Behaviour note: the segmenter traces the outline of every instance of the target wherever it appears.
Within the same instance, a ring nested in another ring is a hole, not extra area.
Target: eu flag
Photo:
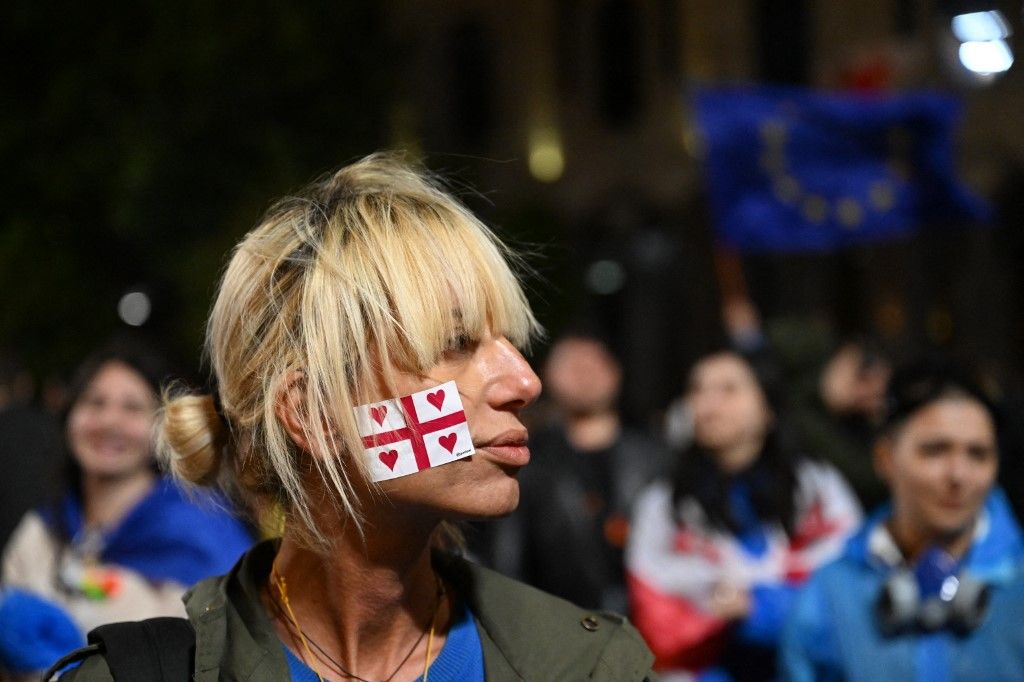
[[[954,164],[954,133],[960,114],[959,101],[947,95],[927,92],[894,94],[836,94],[788,87],[750,86],[698,90],[695,96],[696,112],[703,139],[707,186],[720,241],[744,251],[830,251],[851,244],[906,236],[924,225],[949,224],[960,225],[990,219],[991,209],[957,179]]]

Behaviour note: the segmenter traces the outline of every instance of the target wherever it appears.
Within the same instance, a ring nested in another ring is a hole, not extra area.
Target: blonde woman
[[[194,680],[471,680],[644,679],[653,659],[633,628],[619,617],[584,610],[469,563],[459,556],[449,522],[508,514],[518,502],[517,472],[530,460],[526,434],[519,413],[539,395],[540,382],[520,352],[539,329],[509,263],[514,257],[472,214],[423,173],[379,154],[348,166],[294,198],[279,203],[237,247],[221,283],[208,325],[208,351],[220,394],[166,397],[161,448],[177,475],[191,482],[231,484],[263,509],[276,504],[285,510],[283,538],[257,546],[225,577],[200,583],[185,600],[195,637]],[[107,640],[67,680],[111,680],[111,655],[121,643]],[[188,641],[177,651],[159,650],[160,660],[188,658]]]

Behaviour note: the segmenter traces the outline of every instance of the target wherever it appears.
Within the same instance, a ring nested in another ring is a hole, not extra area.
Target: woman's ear
[[[305,395],[306,382],[304,372],[300,370],[292,370],[286,374],[280,388],[277,393],[275,403],[275,413],[290,439],[301,449],[307,453],[311,453],[308,423],[308,412],[306,408]]]

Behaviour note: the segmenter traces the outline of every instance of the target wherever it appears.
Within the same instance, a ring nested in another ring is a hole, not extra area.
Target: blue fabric
[[[733,678],[725,669],[717,667],[713,667],[704,670],[698,673],[696,677],[696,682],[733,682]]]
[[[750,486],[744,479],[735,479],[729,484],[728,495],[731,514],[739,528],[737,539],[745,551],[753,557],[759,558],[765,555],[769,548],[768,537],[763,524],[757,513],[751,495]]]
[[[282,645],[285,653],[292,682],[320,682],[320,678],[310,667],[306,665],[297,657],[286,646]]]
[[[816,572],[804,587],[783,630],[780,652],[781,668],[784,679],[800,682],[815,680],[982,680],[1024,680],[1024,629],[1020,625],[1020,613],[1024,613],[1024,547],[1021,530],[1010,511],[1004,494],[996,489],[986,501],[985,509],[989,525],[988,532],[974,543],[965,560],[965,570],[988,583],[992,591],[988,613],[979,627],[963,636],[945,630],[930,634],[908,633],[886,637],[878,629],[873,607],[890,569],[869,555],[867,544],[871,531],[890,516],[888,506],[877,511],[848,543],[843,556]]]
[[[444,647],[431,665],[429,671],[429,682],[484,682],[484,667],[482,647],[472,614],[468,607],[461,606],[455,622],[450,629]],[[285,651],[292,682],[316,682],[318,678],[313,670],[292,653],[288,648],[282,645]],[[423,679],[419,676],[417,682]]]
[[[954,132],[961,114],[958,100],[938,93],[864,94],[833,93],[778,86],[737,86],[698,90],[694,97],[697,119],[703,135],[706,181],[719,239],[731,247],[752,252],[831,251],[851,244],[902,237],[912,233],[923,224],[961,224],[992,219],[991,209],[962,185],[955,173]],[[906,175],[893,170],[898,166],[907,168]]]
[[[945,640],[951,636],[947,632],[921,633],[917,646],[915,665],[918,679],[930,682],[952,682],[950,662],[947,658],[951,651]]]
[[[67,613],[60,606],[33,594],[19,589],[7,589],[0,596],[0,668],[18,674],[38,672],[46,669],[63,655],[85,644],[84,638]]]
[[[798,593],[797,586],[784,585],[754,585],[750,593],[752,605],[749,615],[739,623],[735,631],[736,635],[746,642],[767,647],[777,647],[781,634],[782,627],[794,604]]]
[[[961,569],[961,562],[937,547],[931,547],[924,551],[915,564],[913,572],[919,588],[921,597],[926,598],[939,595],[942,588],[947,578],[957,575]]]
[[[218,496],[193,502],[171,479],[160,478],[146,497],[138,503],[118,525],[105,533],[100,561],[132,569],[152,581],[172,580],[188,587],[204,578],[227,572],[254,540],[244,524],[225,510],[227,502]],[[81,502],[70,493],[63,500],[57,513],[49,509],[39,510],[45,521],[52,527],[57,527],[72,538],[83,530],[84,522]]]

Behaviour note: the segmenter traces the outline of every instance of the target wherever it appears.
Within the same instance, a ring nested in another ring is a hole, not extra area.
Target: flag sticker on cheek
[[[403,397],[357,406],[353,409],[363,443],[365,460],[372,480],[376,482],[394,479],[470,456],[474,451],[466,417],[455,381],[449,382]]]

